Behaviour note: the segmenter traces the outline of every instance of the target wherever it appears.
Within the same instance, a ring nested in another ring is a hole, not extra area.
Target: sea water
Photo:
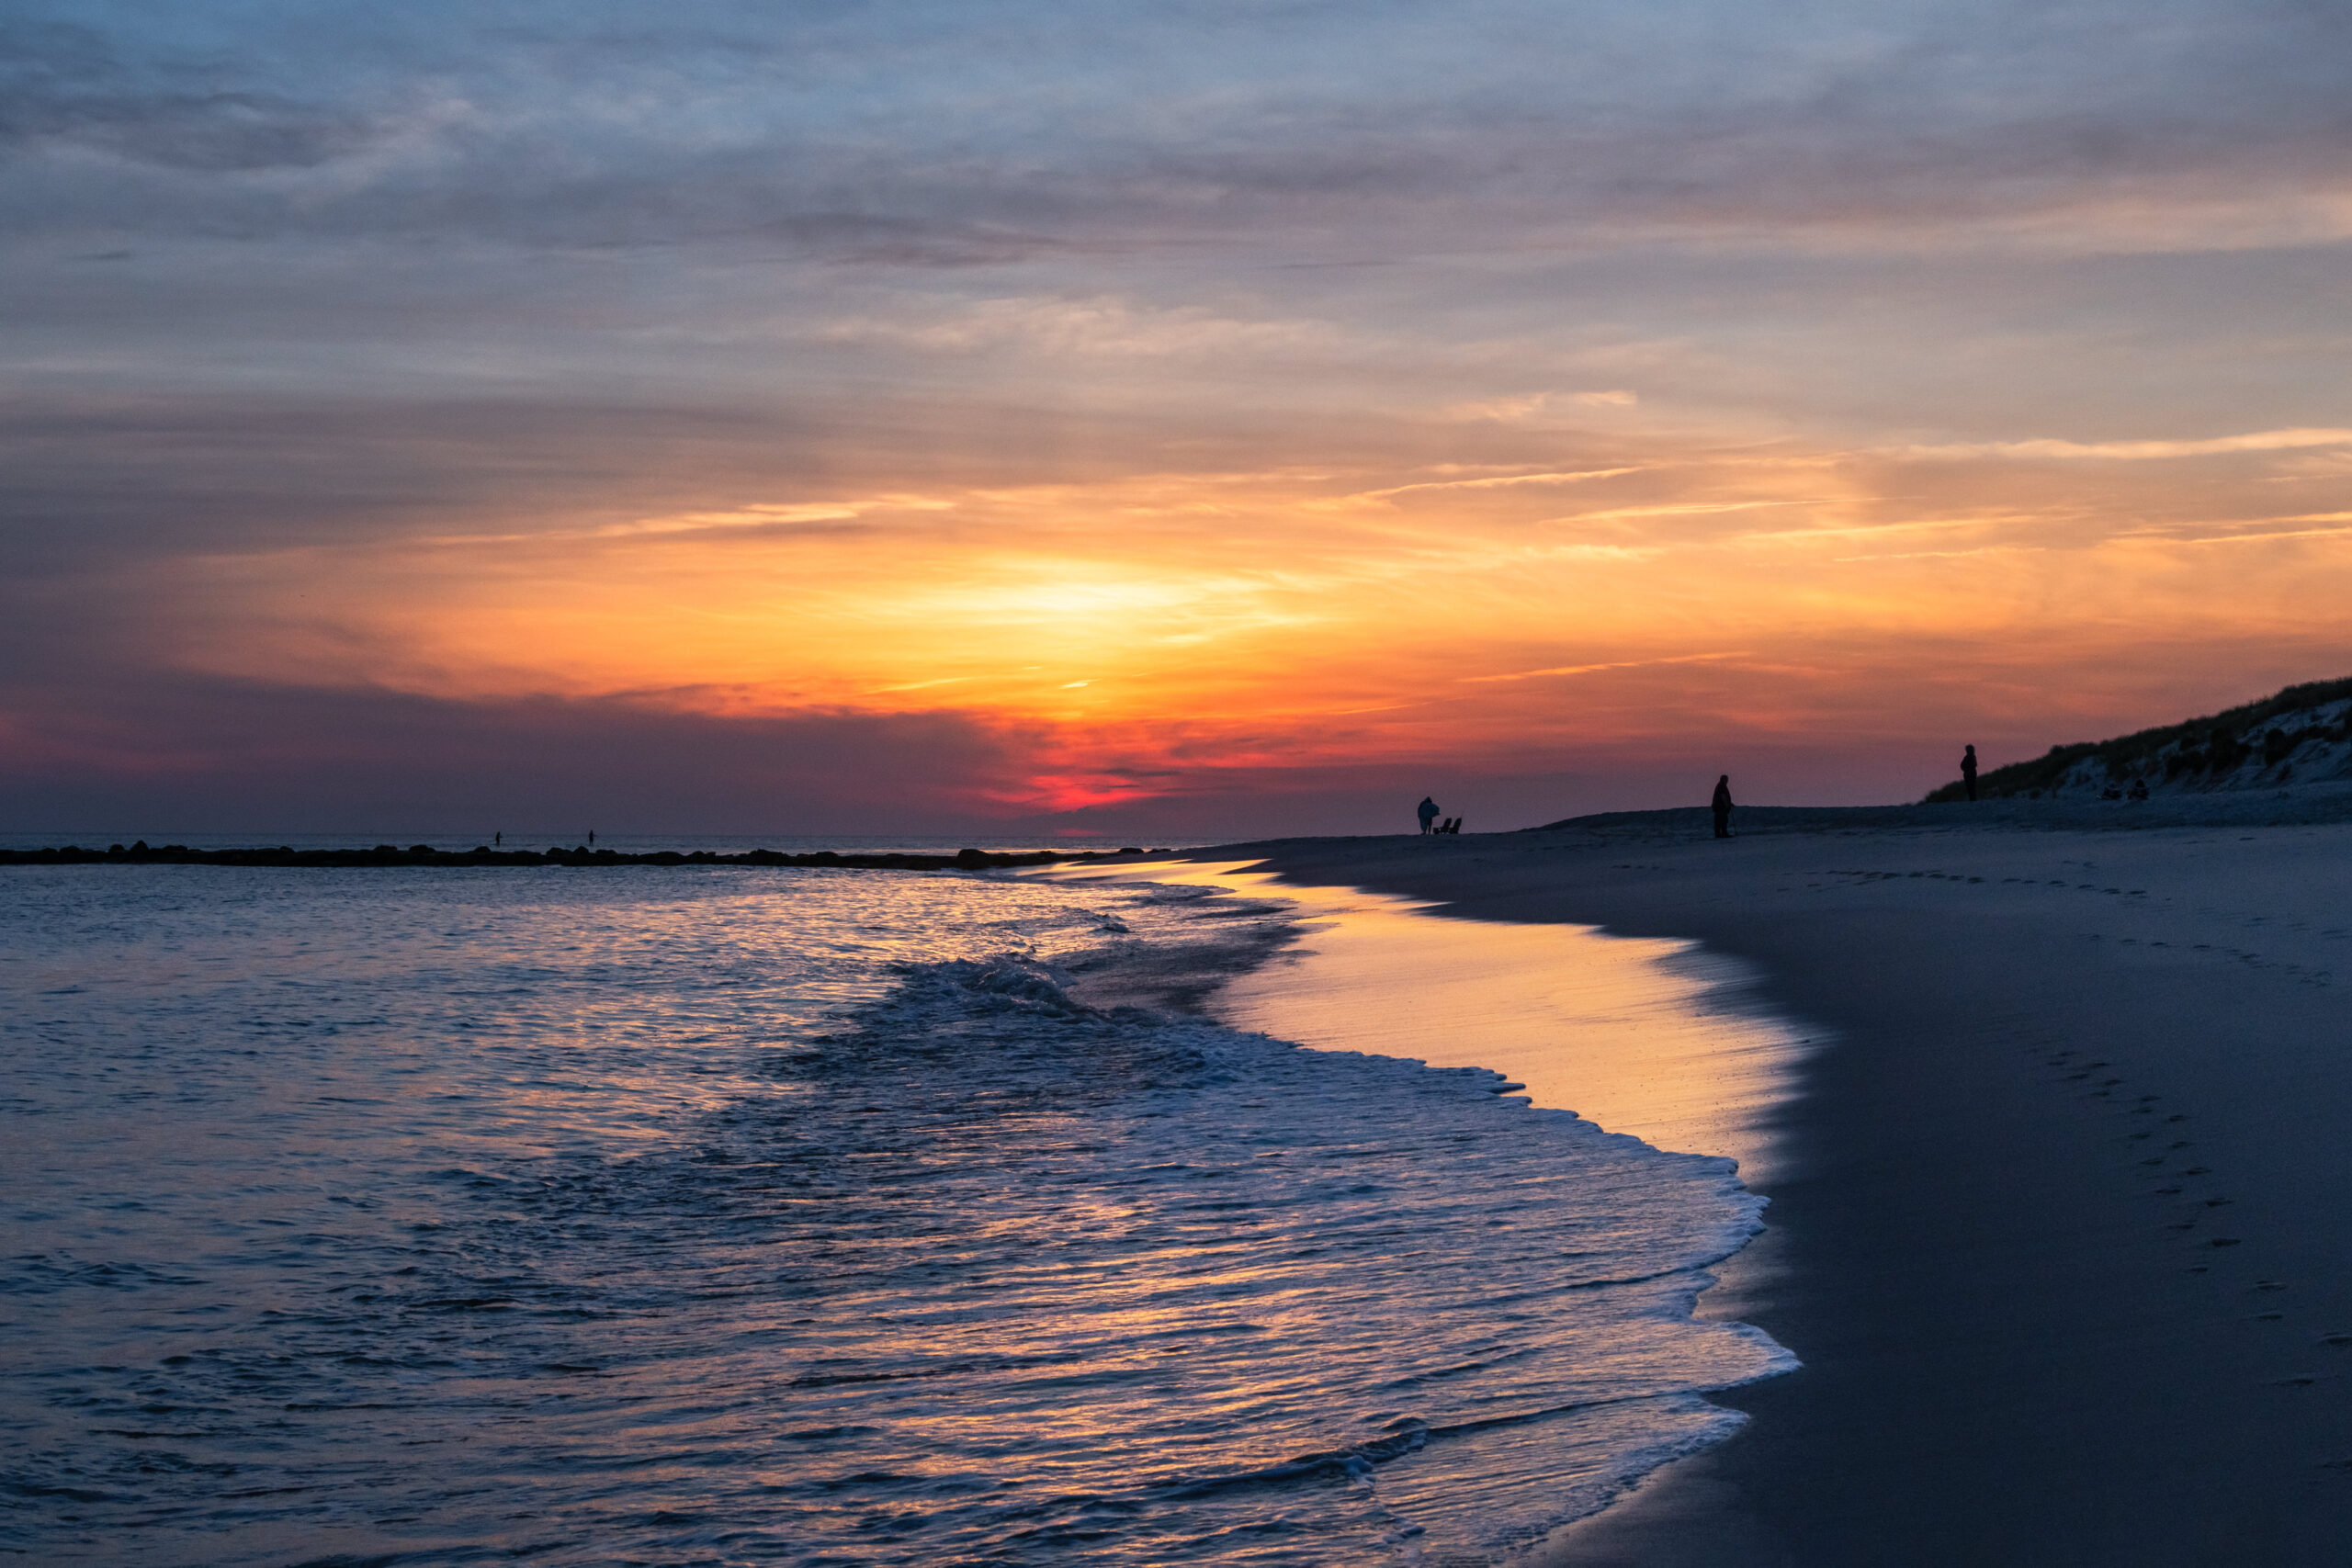
[[[1218,1024],[1184,1007],[1284,947],[1295,910],[1193,886],[751,867],[314,871],[95,865],[0,870],[5,1261],[0,1268],[0,1550],[41,1562],[176,1563],[1488,1563],[1736,1423],[1704,1394],[1789,1364],[1760,1334],[1689,1315],[1709,1268],[1753,1234],[1759,1208],[1724,1158],[1671,1153],[1506,1096],[1494,1074],[1293,1044]]]

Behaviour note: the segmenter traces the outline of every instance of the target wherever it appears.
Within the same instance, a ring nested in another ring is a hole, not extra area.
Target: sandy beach
[[[1740,837],[1711,840],[1700,811],[1626,815],[1519,835],[1291,840],[1216,850],[1300,884],[1358,886],[1436,901],[1464,919],[1589,923],[1623,935],[1693,939],[1757,970],[1759,999],[1818,1041],[1776,1117],[1777,1157],[1754,1183],[1771,1200],[1767,1234],[1729,1266],[1700,1311],[1758,1324],[1803,1359],[1803,1371],[1720,1396],[1753,1418],[1730,1443],[1659,1472],[1615,1507],[1547,1541],[1539,1560],[1552,1564],[2326,1563],[2352,1552],[2352,1074],[2339,970],[2352,949],[2352,834],[2334,796],[2139,814],[1952,808],[1742,813]]]

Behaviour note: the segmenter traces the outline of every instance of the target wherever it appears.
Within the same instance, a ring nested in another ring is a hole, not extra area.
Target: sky
[[[0,14],[0,830],[984,833],[998,840],[1406,830],[1425,792],[1476,831],[1705,798],[1720,773],[1752,804],[1909,800],[1952,777],[1964,741],[1995,764],[2351,672],[2352,10],[2267,1],[1357,0],[408,0],[398,7],[267,0],[16,0]]]

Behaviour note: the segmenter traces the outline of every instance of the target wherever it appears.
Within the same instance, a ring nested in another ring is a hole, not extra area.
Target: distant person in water
[[[496,831],[493,836],[493,847],[498,847],[503,846],[503,831]]]
[[[1961,767],[1967,799],[1973,802],[1978,799],[1977,784],[1978,764],[1973,745],[1970,744],[1965,747]]]
[[[1440,808],[1430,797],[1425,796],[1417,808],[1420,833],[1426,835],[1432,833],[1434,823],[1440,813]]]
[[[1734,804],[1728,784],[1728,774],[1720,776],[1713,795],[1712,804],[1715,837],[1722,840],[1730,837],[1729,821]]]
[[[588,831],[587,839],[587,842],[590,847],[594,846],[596,840],[596,835],[594,829]]]

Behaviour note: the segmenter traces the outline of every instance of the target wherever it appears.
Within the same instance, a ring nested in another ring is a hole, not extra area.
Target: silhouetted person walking
[[[1978,799],[1977,787],[1978,763],[1973,743],[1965,747],[1961,767],[1967,799],[1972,802]]]
[[[1723,839],[1730,838],[1729,822],[1734,804],[1728,785],[1728,774],[1720,776],[1712,799],[1715,838]]]
[[[1420,833],[1426,835],[1431,833],[1435,820],[1439,815],[1440,809],[1431,797],[1425,796],[1417,808]]]

